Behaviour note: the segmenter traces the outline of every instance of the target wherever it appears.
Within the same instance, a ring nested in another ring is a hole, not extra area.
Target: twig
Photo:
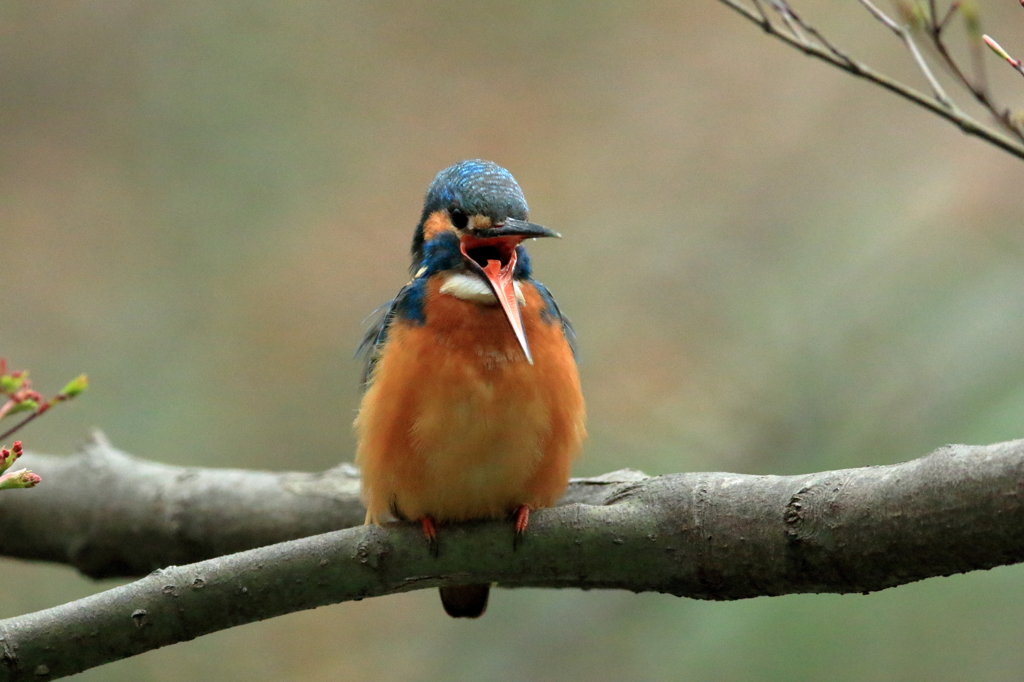
[[[753,0],[753,3],[760,15],[762,20],[762,25],[770,25],[770,20],[768,16],[763,7],[761,0]]]
[[[981,49],[982,37],[980,22],[975,9],[971,6],[971,12],[965,12],[962,3],[952,2],[946,15],[941,22],[936,19],[934,0],[930,0],[931,8],[925,27],[931,39],[932,44],[947,67],[967,91],[971,93],[975,100],[991,114],[1005,130],[1024,143],[1024,130],[1016,123],[1008,110],[999,108],[995,103],[990,93]],[[944,41],[942,35],[950,16],[958,11],[964,16],[974,67],[975,77],[973,81],[968,77],[952,55]]]
[[[910,51],[918,67],[928,82],[937,100],[947,107],[952,109],[956,107],[934,75],[918,48],[909,31],[904,27],[898,24],[875,6],[870,0],[860,0],[861,4],[877,19],[895,33]]]
[[[798,19],[787,3],[783,0],[768,0],[782,18],[787,27],[795,38],[803,45],[810,45],[810,42],[804,33],[800,28],[802,23]]]
[[[934,113],[958,126],[962,132],[979,138],[1019,158],[1024,160],[1024,137],[1009,123],[1009,114],[997,116],[1006,129],[1014,134],[1017,139],[1012,139],[992,128],[980,123],[958,108],[950,108],[912,88],[873,70],[865,64],[844,55],[840,57],[830,48],[803,44],[778,30],[771,24],[766,25],[756,11],[751,9],[739,0],[718,0],[723,4],[760,27],[768,34],[810,56],[818,58],[855,76],[876,84]]]
[[[951,19],[956,14],[960,7],[960,0],[956,0],[951,2],[943,18],[936,26],[938,31],[940,32],[945,29]],[[936,11],[935,0],[930,0],[930,16],[935,17],[936,15]]]
[[[820,46],[826,49],[839,59],[850,64],[852,62],[849,58],[829,41],[819,32],[800,17],[785,0],[771,0],[776,9],[786,17],[800,26],[803,31],[814,38]]]
[[[0,434],[0,443],[24,427],[43,413],[40,411],[34,411],[21,421],[16,424],[12,427]]]

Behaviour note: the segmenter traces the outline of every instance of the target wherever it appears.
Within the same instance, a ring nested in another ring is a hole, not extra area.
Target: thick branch
[[[719,600],[808,592],[869,592],[926,578],[1024,561],[1024,440],[988,446],[947,446],[923,458],[900,464],[785,477],[710,473],[680,474],[599,485],[605,505],[572,504],[533,514],[527,540],[514,552],[510,525],[497,520],[441,528],[439,557],[432,557],[414,524],[352,528],[159,571],[135,583],[45,611],[0,622],[0,680],[56,677],[239,624],[327,604],[442,585],[495,581],[505,587],[617,588]]]
[[[277,472],[173,466],[135,458],[111,446],[102,433],[96,432],[75,455],[64,457],[27,453],[22,461],[43,478],[44,483],[30,491],[8,491],[0,496],[0,555],[70,564],[91,578],[138,577],[170,565],[192,563],[219,556],[362,524],[366,513],[359,499],[359,473],[347,463],[321,473]],[[575,480],[560,503],[604,504],[607,488],[614,483],[645,478],[640,472],[625,470],[595,478]]]
[[[43,483],[24,494],[0,496],[0,555],[67,563],[93,578],[141,576],[168,565],[189,563],[257,547],[361,524],[365,513],[358,499],[358,471],[347,464],[319,474],[178,467],[137,459],[112,447],[98,431],[76,454],[67,458],[27,453],[22,460],[42,477]]]

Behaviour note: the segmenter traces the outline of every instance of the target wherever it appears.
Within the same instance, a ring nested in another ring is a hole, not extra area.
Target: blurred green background
[[[4,0],[0,5],[0,351],[50,394],[79,372],[89,372],[91,391],[22,432],[32,450],[68,454],[94,425],[135,455],[181,465],[319,470],[352,458],[359,363],[351,358],[369,314],[406,282],[407,249],[425,188],[438,170],[463,158],[492,158],[517,175],[537,221],[563,232],[565,240],[532,244],[536,270],[578,328],[591,436],[577,476],[633,466],[649,473],[707,470],[784,474],[903,461],[950,442],[987,443],[1024,436],[1024,192],[1024,163],[885,93],[771,41],[717,2],[183,2]],[[232,630],[90,671],[81,680],[931,680],[1019,680],[1024,678],[1024,565],[919,583],[868,596],[794,596],[722,604],[616,592],[498,590],[478,623],[447,619],[433,590],[318,609]],[[855,2],[804,1],[796,8],[837,42],[875,66],[922,87],[903,46]],[[115,585],[88,581],[66,568],[3,560],[0,617],[44,608]],[[1013,53],[1024,54],[1021,7],[992,1],[981,4],[984,25]],[[992,58],[989,73],[1007,105],[1022,104],[1020,76]]]

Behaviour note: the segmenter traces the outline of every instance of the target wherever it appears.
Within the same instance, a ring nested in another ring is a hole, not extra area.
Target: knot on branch
[[[806,486],[792,496],[786,506],[783,518],[784,522],[787,526],[786,531],[787,536],[794,539],[798,539],[800,535],[800,528],[802,524],[804,516],[803,511],[804,508],[803,497],[809,490]]]

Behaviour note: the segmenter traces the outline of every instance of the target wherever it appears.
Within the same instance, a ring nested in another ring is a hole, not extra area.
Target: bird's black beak
[[[487,228],[473,230],[472,236],[477,239],[517,237],[524,239],[548,237],[561,238],[560,234],[543,226],[529,222],[511,218],[507,218],[504,222]]]

